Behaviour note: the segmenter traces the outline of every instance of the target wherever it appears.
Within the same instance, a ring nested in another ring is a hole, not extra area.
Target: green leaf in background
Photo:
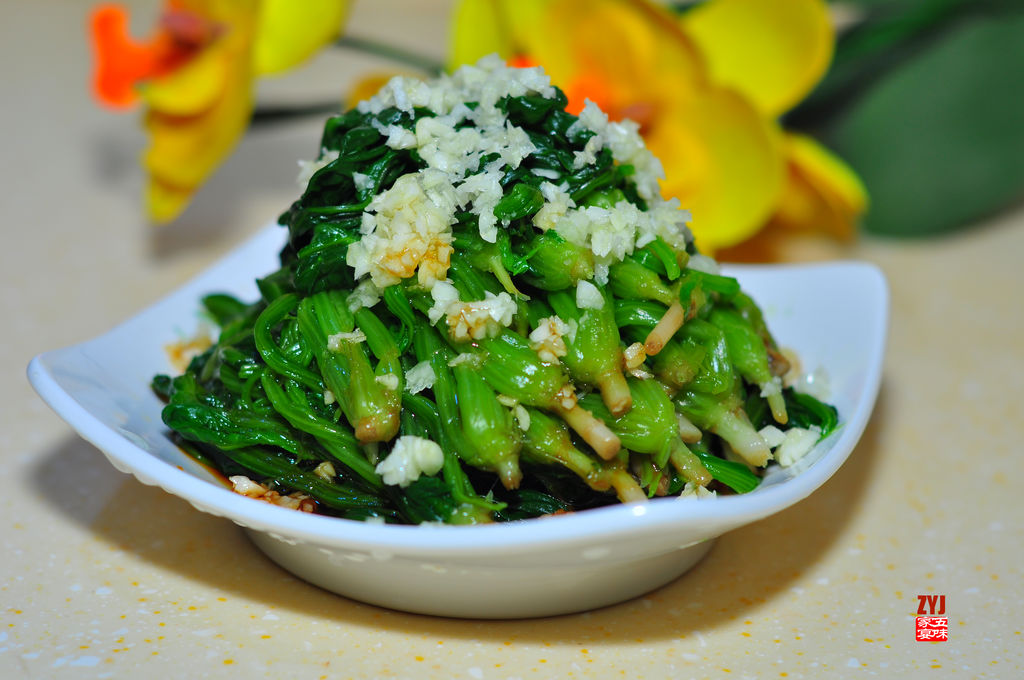
[[[1016,3],[995,3],[1003,8],[959,13],[909,53],[894,54],[891,66],[854,96],[819,121],[824,139],[861,175],[873,202],[864,226],[871,232],[902,236],[926,236],[965,226],[1024,197],[1024,7]]]

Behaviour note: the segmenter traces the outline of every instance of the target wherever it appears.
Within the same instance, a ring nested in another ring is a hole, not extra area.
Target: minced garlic
[[[457,289],[448,281],[439,281],[430,291],[435,303],[427,314],[433,324],[445,317],[451,337],[456,340],[479,339],[496,336],[502,328],[510,325],[517,309],[514,299],[505,291],[496,295],[487,291],[483,300],[471,301],[461,301]]]
[[[375,467],[375,471],[381,475],[385,484],[406,487],[424,474],[431,475],[437,474],[443,466],[444,458],[442,450],[436,442],[416,436],[406,435],[398,438],[388,456]]]
[[[309,496],[300,492],[296,492],[286,495],[280,493],[254,481],[243,475],[237,475],[227,478],[232,485],[233,491],[245,496],[270,503],[274,505],[304,512],[314,512],[316,505],[315,501]]]
[[[535,94],[550,98],[556,95],[549,78],[540,68],[510,68],[494,54],[430,82],[400,76],[392,79],[372,98],[356,106],[360,112],[377,114],[391,107],[407,112],[425,108],[435,115],[419,117],[413,130],[374,121],[387,146],[397,149],[414,149],[428,167],[418,173],[400,177],[393,188],[377,196],[364,214],[363,239],[349,247],[348,260],[358,279],[368,274],[378,287],[389,286],[418,272],[419,282],[428,288],[445,278],[451,251],[451,226],[456,208],[477,214],[480,237],[494,243],[499,226],[492,210],[504,195],[500,182],[506,170],[516,168],[536,149],[525,131],[511,123],[497,104],[504,98]],[[598,152],[607,147],[616,162],[633,166],[632,182],[649,207],[645,212],[625,200],[612,207],[576,207],[564,187],[545,181],[540,187],[546,201],[533,218],[534,225],[541,230],[556,229],[566,240],[591,249],[597,260],[598,283],[605,283],[607,267],[659,236],[678,249],[693,239],[686,225],[690,214],[679,209],[678,200],[662,200],[658,183],[664,176],[661,164],[645,146],[635,121],[612,122],[593,102],[588,102],[569,133],[585,129],[595,133],[573,159],[576,169],[596,161]],[[434,193],[424,190],[426,176],[433,176]]]
[[[567,355],[567,348],[563,337],[569,333],[570,327],[556,315],[539,320],[537,328],[529,334],[529,346],[538,353],[541,360],[551,363],[557,363],[560,357]]]
[[[358,328],[351,332],[343,332],[330,335],[327,339],[328,349],[333,352],[337,352],[341,350],[343,343],[360,343],[366,341],[366,335]]]
[[[418,363],[405,372],[405,390],[411,394],[416,394],[424,390],[432,387],[436,379],[436,375],[429,361],[425,360]]]
[[[713,498],[717,496],[717,492],[713,490],[709,490],[704,486],[696,485],[691,482],[687,482],[679,495],[680,499],[694,498],[698,499]]]
[[[508,293],[502,292],[497,295],[486,291],[484,300],[456,303],[448,309],[447,319],[450,335],[456,340],[481,339],[498,335],[502,327],[509,326],[517,309],[515,302]]]
[[[586,280],[581,279],[577,283],[575,299],[577,307],[581,309],[593,309],[597,310],[601,309],[604,305],[605,300],[599,289],[593,284]]]
[[[361,240],[348,246],[346,261],[353,268],[356,279],[368,274],[377,289],[392,285],[417,273],[420,285],[430,289],[435,282],[446,278],[452,250],[452,226],[457,205],[454,189],[445,174],[437,170],[426,169],[399,177],[391,188],[375,197],[362,215]]]
[[[375,377],[375,381],[389,390],[394,391],[398,390],[400,383],[399,376],[392,374],[383,374]]]
[[[302,160],[298,161],[299,171],[296,181],[301,187],[305,188],[315,173],[339,158],[340,154],[339,150],[325,150],[318,159],[311,161]]]

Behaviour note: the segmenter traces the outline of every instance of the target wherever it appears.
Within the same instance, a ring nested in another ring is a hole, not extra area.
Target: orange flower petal
[[[117,5],[104,4],[96,7],[90,15],[90,31],[96,65],[93,82],[94,94],[101,103],[114,108],[128,108],[137,101],[136,83],[152,74],[155,68],[156,56],[151,46],[132,39],[128,33],[128,11]]]
[[[694,46],[665,11],[646,2],[615,0],[562,0],[551,4],[545,24],[556,28],[549,35],[533,29],[528,38],[531,56],[544,66],[555,82],[572,89],[574,83],[582,83],[580,89],[593,88],[606,102],[595,100],[614,119],[621,118],[615,108],[663,100],[670,94],[666,90],[689,90],[704,82],[703,66]],[[573,26],[572,31],[565,35],[565,26]]]
[[[145,41],[135,41],[128,33],[128,13],[123,7],[111,4],[98,6],[91,15],[90,28],[96,64],[94,79],[94,93],[99,101],[114,108],[128,108],[137,101],[139,84],[162,78],[189,64],[203,49],[217,38],[220,27],[203,15],[180,8],[171,2],[152,37]]]

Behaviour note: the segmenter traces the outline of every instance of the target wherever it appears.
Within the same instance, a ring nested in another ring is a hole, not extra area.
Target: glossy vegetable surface
[[[203,303],[221,329],[218,339],[178,377],[157,376],[153,387],[168,399],[162,418],[190,450],[229,476],[243,476],[259,484],[267,500],[288,496],[322,512],[352,519],[378,518],[401,523],[505,521],[709,488],[742,494],[755,488],[773,450],[759,431],[766,426],[814,428],[820,437],[836,426],[835,409],[782,387],[780,377],[789,369],[755,305],[734,279],[690,265],[697,252],[684,226],[635,230],[618,254],[600,245],[626,216],[653,215],[634,166],[615,157],[610,133],[592,130],[564,111],[566,98],[554,87],[547,93],[506,94],[489,103],[463,101],[463,118],[443,134],[503,139],[505,144],[468,152],[476,163],[437,186],[436,149],[421,141],[439,114],[420,106],[364,106],[327,120],[318,159],[302,196],[279,219],[290,235],[278,270],[258,281],[261,298],[250,303],[213,293]],[[381,470],[400,438],[408,438],[428,463],[408,462],[401,483],[385,483]],[[472,113],[488,105],[502,123],[487,129]],[[449,186],[459,203],[440,222],[436,217]],[[388,202],[409,185],[414,197],[389,213]],[[585,240],[562,226],[574,218],[591,231]],[[520,156],[508,161],[513,138],[519,140]],[[497,189],[471,193],[486,180]],[[562,214],[545,219],[560,199]]]

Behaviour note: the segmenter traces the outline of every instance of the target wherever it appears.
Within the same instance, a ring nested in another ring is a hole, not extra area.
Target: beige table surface
[[[691,573],[644,598],[591,613],[543,620],[491,622],[449,620],[391,612],[343,599],[298,581],[265,559],[234,526],[116,471],[39,401],[23,375],[33,354],[90,338],[167,293],[276,215],[294,196],[295,159],[313,153],[319,121],[301,122],[252,132],[179,223],[158,231],[141,221],[136,156],[144,142],[132,117],[99,112],[88,98],[89,58],[82,31],[87,2],[9,0],[0,5],[1,186],[4,245],[0,250],[0,316],[2,320],[0,466],[4,487],[0,509],[0,678],[205,678],[609,678],[1024,677],[1021,454],[1024,393],[1024,208],[993,218],[954,238],[902,244],[863,238],[855,247],[793,247],[790,258],[852,257],[878,263],[891,281],[893,312],[884,381],[873,419],[849,462],[818,493],[788,511],[726,535]],[[444,53],[445,3],[367,2],[360,3],[351,22],[352,33],[388,38],[386,17],[400,4],[395,35],[408,46],[440,57]],[[373,64],[365,58],[334,53],[262,91],[277,102],[329,95]],[[949,642],[915,643],[913,629],[919,594],[946,594]],[[143,4],[138,26],[147,26],[154,2]]]

